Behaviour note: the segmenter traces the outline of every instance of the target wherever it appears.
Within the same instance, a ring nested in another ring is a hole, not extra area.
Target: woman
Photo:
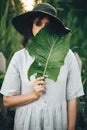
[[[60,69],[60,73],[58,77],[58,80],[55,82],[50,79],[48,79],[44,80],[44,77],[38,77],[36,80],[35,75],[31,76],[31,81],[28,80],[27,73],[30,66],[34,60],[29,54],[26,48],[23,49],[15,53],[11,61],[6,74],[1,90],[1,92],[3,95],[3,101],[5,106],[7,107],[16,106],[16,110],[14,126],[14,130],[68,130],[75,130],[76,117],[77,109],[77,97],[81,96],[84,94],[79,70],[77,62],[74,55],[72,51],[70,49],[65,59],[64,64]],[[43,27],[50,23],[52,23],[54,28],[57,29],[58,34],[63,35],[67,35],[70,31],[70,29],[66,28],[63,24],[59,18],[57,18],[57,13],[54,7],[49,4],[45,3],[41,3],[43,4],[39,4],[30,12],[20,15],[13,18],[12,22],[14,26],[17,30],[19,32],[24,36],[24,45],[25,47],[28,41],[31,37],[36,35]]]

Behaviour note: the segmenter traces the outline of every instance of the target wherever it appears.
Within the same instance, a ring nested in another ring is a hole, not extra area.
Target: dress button
[[[45,101],[44,99],[44,103],[47,103],[46,99]]]

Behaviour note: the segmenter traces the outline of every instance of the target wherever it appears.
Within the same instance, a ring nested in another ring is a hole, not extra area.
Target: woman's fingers
[[[39,77],[35,80],[39,81],[40,80],[44,80],[44,77]]]
[[[34,85],[34,90],[37,92],[42,92],[42,93],[46,91],[45,84],[46,86],[46,82],[44,81],[44,77],[39,77],[35,80]]]
[[[34,86],[39,85],[46,85],[46,82],[44,81],[44,77],[40,77],[36,79],[34,83]]]
[[[46,84],[45,81],[41,80],[42,81],[38,81],[37,80],[36,85],[45,85]]]
[[[41,85],[37,85],[36,87],[35,85],[35,89],[34,87],[35,91],[40,92],[38,91],[42,92],[45,92],[46,90],[45,86]]]

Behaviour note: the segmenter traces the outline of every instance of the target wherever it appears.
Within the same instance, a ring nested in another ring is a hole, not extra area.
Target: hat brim
[[[68,34],[71,30],[70,29],[65,27],[61,20],[57,17],[50,14],[46,12],[46,13],[40,10],[41,11],[31,11],[17,16],[12,19],[12,23],[16,30],[23,35],[24,35],[25,37],[28,32],[29,25],[30,27],[32,24],[32,19],[34,19],[34,18],[43,14],[49,17],[52,21],[54,25],[55,29],[57,29],[58,33],[62,35]]]

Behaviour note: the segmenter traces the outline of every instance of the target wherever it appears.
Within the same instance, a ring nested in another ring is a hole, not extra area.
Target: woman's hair
[[[44,17],[48,17],[47,18],[49,17],[44,14],[40,15],[39,15],[33,18],[32,17],[31,24],[29,24],[28,32],[27,33],[24,37],[23,44],[23,45],[25,48],[30,38],[33,36],[32,31],[33,23],[36,18],[38,18],[37,25],[38,26],[39,26],[41,21]]]
[[[29,24],[29,26],[28,31],[24,37],[23,44],[23,45],[25,48],[27,44],[29,39],[33,36],[32,31],[33,22],[34,20],[30,23],[32,24]]]

